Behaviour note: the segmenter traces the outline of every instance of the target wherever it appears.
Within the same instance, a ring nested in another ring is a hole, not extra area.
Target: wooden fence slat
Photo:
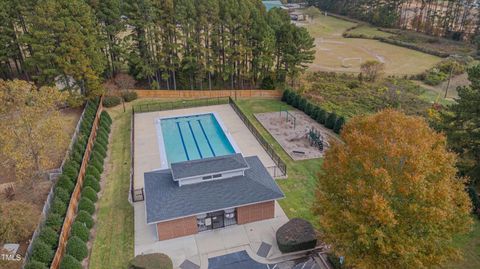
[[[234,97],[236,96],[240,98],[257,97],[261,97],[278,98],[282,96],[282,92],[277,90],[264,90],[249,89],[245,90],[134,90],[137,94],[139,98],[186,98],[225,97]]]

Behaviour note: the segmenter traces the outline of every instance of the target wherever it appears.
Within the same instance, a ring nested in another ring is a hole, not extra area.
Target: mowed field
[[[441,58],[413,50],[385,43],[375,40],[351,38],[345,38],[341,35],[348,29],[356,25],[355,23],[328,16],[321,15],[310,22],[298,25],[305,27],[315,39],[316,51],[316,59],[309,67],[311,71],[327,71],[357,73],[360,72],[360,64],[368,60],[375,60],[385,63],[385,74],[405,75],[417,74],[422,72],[439,62]],[[362,32],[369,33],[375,32],[382,36],[387,34],[381,32],[372,27],[366,26],[362,26],[357,30]]]

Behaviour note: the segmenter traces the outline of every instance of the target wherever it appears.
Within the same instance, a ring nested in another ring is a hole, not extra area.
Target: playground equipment
[[[291,113],[286,110],[280,110],[280,117],[282,117],[282,113],[285,113],[286,122],[288,123],[292,122],[293,123],[293,127],[295,130],[296,126],[296,117]]]
[[[308,132],[307,134],[307,138],[310,142],[310,145],[313,146],[317,147],[320,151],[323,151],[324,147],[324,139],[322,135],[319,131],[312,127]]]

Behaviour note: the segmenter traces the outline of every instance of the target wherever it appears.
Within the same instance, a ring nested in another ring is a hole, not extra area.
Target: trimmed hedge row
[[[95,203],[98,199],[97,194],[101,188],[100,184],[101,174],[104,169],[104,160],[107,154],[108,142],[108,136],[111,128],[112,120],[107,112],[103,111],[100,118],[97,134],[90,157],[86,171],[86,175],[83,184],[81,196],[78,206],[78,212],[72,227],[70,237],[67,243],[66,253],[61,262],[60,269],[80,269],[82,260],[88,256],[88,252],[87,243],[90,237],[90,229],[95,225],[92,216],[95,212]]]
[[[82,162],[88,140],[99,103],[98,99],[92,101],[88,101],[84,110],[83,118],[81,119],[79,132],[67,160],[63,166],[63,170],[54,187],[54,196],[52,200],[51,205],[44,224],[39,231],[39,236],[32,243],[32,250],[30,258],[25,267],[29,269],[45,268],[49,268],[54,256],[58,243],[59,237],[63,224],[65,216],[73,190],[74,190],[80,167]],[[74,268],[72,267],[64,267],[67,268]]]
[[[299,94],[292,90],[288,89],[284,91],[281,100],[294,107],[305,112],[308,115],[314,120],[337,133],[338,134],[340,133],[346,121],[343,116],[339,116],[334,112],[330,113],[325,110],[321,107],[313,104]]]

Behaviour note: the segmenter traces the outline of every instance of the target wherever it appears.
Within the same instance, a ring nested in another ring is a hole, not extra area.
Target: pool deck
[[[134,162],[134,189],[144,188],[144,173],[161,168],[162,159],[159,150],[159,144],[157,132],[155,120],[160,117],[168,117],[190,115],[197,113],[203,113],[216,112],[227,131],[231,136],[243,155],[246,156],[258,156],[265,167],[270,167],[276,165],[273,161],[235,112],[228,104],[220,105],[210,106],[164,111],[135,114],[135,120],[134,133],[135,139],[134,143],[135,147]]]

